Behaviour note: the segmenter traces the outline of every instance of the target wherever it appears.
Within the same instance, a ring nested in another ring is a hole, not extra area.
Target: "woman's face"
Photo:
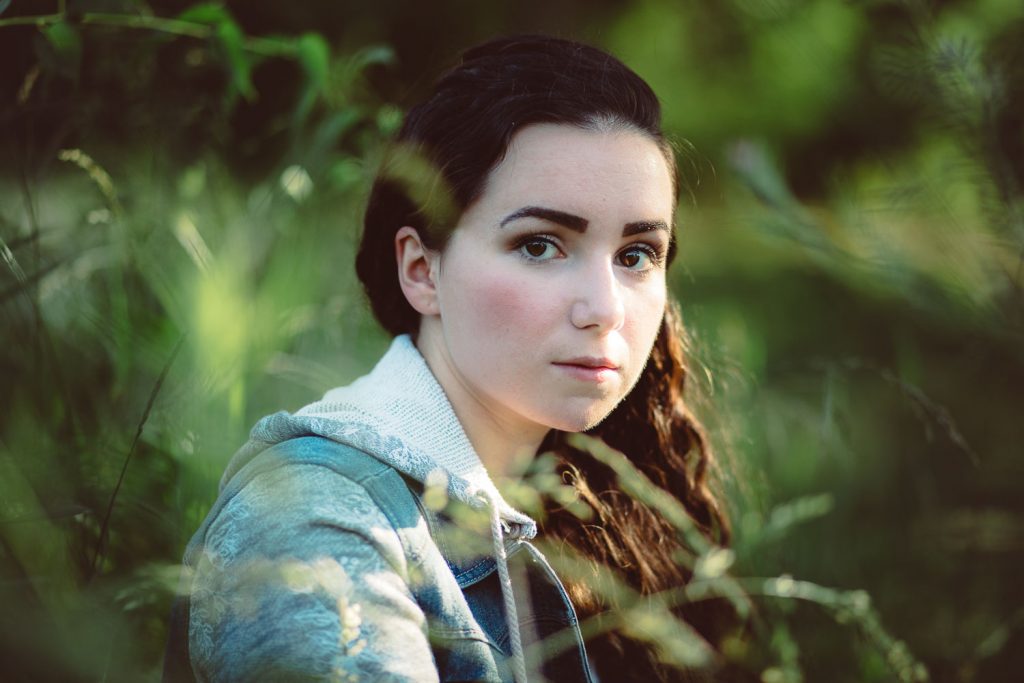
[[[481,197],[465,211],[437,263],[435,282],[440,316],[432,327],[441,331],[445,370],[459,385],[445,388],[455,401],[470,400],[507,427],[582,431],[599,423],[629,393],[642,372],[659,329],[666,303],[666,263],[674,206],[672,179],[666,158],[654,141],[634,130],[590,131],[563,124],[536,124],[515,134],[503,161],[491,172]]]

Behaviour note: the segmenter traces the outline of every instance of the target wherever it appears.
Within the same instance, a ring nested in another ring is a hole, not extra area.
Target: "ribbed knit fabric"
[[[536,536],[536,521],[514,509],[502,498],[469,440],[443,389],[409,336],[400,334],[370,373],[345,386],[329,390],[321,400],[305,406],[293,414],[282,411],[263,418],[252,429],[249,440],[235,456],[223,475],[222,482],[230,480],[237,470],[235,463],[247,462],[253,453],[262,451],[270,445],[303,435],[314,434],[349,445],[371,454],[419,482],[426,483],[432,473],[435,481],[439,470],[446,476],[448,495],[479,510],[484,505],[478,493],[485,488],[489,499],[496,501],[508,537],[529,540]]]

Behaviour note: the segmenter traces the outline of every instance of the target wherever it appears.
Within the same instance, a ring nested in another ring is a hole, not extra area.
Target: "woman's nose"
[[[594,328],[599,331],[609,331],[619,329],[624,323],[625,309],[623,299],[622,287],[617,278],[613,265],[609,262],[586,267],[579,274],[575,289],[577,295],[573,302],[570,313],[572,324],[579,329]]]

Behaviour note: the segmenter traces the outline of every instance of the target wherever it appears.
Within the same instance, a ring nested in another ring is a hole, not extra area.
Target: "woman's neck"
[[[423,334],[421,329],[416,345],[431,371],[445,392],[464,431],[492,479],[518,478],[536,454],[549,430],[546,426],[524,420],[516,416],[500,414],[491,408],[463,381],[443,343],[435,343],[439,335]]]

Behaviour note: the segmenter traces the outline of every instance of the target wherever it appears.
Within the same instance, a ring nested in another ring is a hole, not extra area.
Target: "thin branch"
[[[860,359],[850,358],[841,365],[850,370],[866,370],[876,373],[884,380],[896,387],[918,408],[923,412],[925,418],[930,419],[943,428],[949,438],[962,452],[966,454],[975,468],[981,468],[981,458],[958,428],[953,417],[945,406],[932,399],[919,387],[899,377],[891,370]]]
[[[91,12],[80,15],[77,19],[77,24],[148,30],[202,40],[209,39],[215,35],[216,27],[210,25],[176,19],[151,16]],[[294,56],[297,50],[289,43],[277,40],[255,37],[246,37],[243,42],[243,47],[250,52],[265,56]],[[0,20],[0,28],[22,25],[34,25],[40,28],[66,20],[66,15],[62,12],[54,14],[17,17]]]
[[[13,17],[5,19],[0,19],[0,29],[7,26],[30,25],[34,25],[41,27],[61,21],[66,17],[62,12],[57,14]]]
[[[33,305],[33,312],[36,312],[34,300],[30,291],[43,278],[65,264],[65,261],[57,261],[29,274],[21,272],[20,276],[16,274],[17,284],[0,291],[0,307],[7,301],[21,294],[26,294]],[[0,249],[6,262],[10,251],[0,237]]]
[[[71,393],[66,382],[55,343],[43,316],[39,300],[38,283],[40,279],[27,277],[11,251],[5,248],[4,259],[18,281],[17,288],[27,297],[33,313],[33,338],[38,345],[33,345],[35,372],[41,376],[41,365],[44,360],[50,360],[54,382],[63,400],[65,423],[74,442],[78,443],[79,433],[75,418]],[[40,232],[34,197],[28,175],[29,162],[23,159],[19,176],[26,213],[30,228],[29,236],[37,274],[40,270],[41,252],[39,236]],[[26,141],[24,148],[27,157],[29,146]]]
[[[169,18],[164,18],[145,15],[130,15],[106,13],[84,13],[81,18],[81,24],[86,25],[93,25],[150,30],[181,36],[203,39],[209,38],[214,32],[214,27],[209,25]]]
[[[160,391],[168,373],[186,338],[184,333],[177,342],[155,383],[145,407],[130,447],[123,463],[121,471],[114,489],[111,495],[102,523],[90,575],[90,581],[96,575],[103,552],[109,528],[109,523],[116,500],[126,475],[127,469],[139,443],[144,428],[156,399]]]

